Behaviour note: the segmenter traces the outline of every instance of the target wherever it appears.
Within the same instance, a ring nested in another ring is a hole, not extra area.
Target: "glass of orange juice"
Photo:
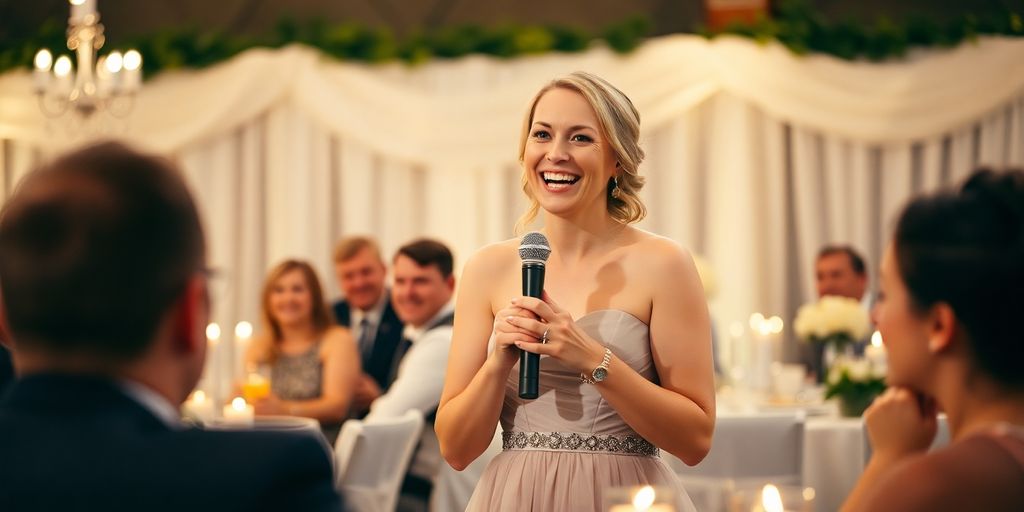
[[[270,379],[259,373],[255,372],[249,372],[246,378],[242,384],[242,394],[246,401],[251,403],[268,396],[271,390],[271,384]]]

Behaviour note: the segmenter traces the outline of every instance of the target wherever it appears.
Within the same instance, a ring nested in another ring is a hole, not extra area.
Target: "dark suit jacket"
[[[392,382],[390,378],[396,350],[400,344],[404,327],[394,310],[389,299],[386,303],[376,335],[371,354],[361,354],[363,371],[372,377],[381,388],[382,392],[386,392]],[[350,307],[346,300],[339,300],[332,306],[337,322],[341,325],[352,328]]]
[[[212,511],[291,510],[340,511],[340,499],[334,489],[331,464],[324,446],[310,435],[261,431],[207,431],[191,428],[172,430],[107,379],[50,374],[30,376],[16,381],[0,404],[0,510],[11,511],[101,510],[106,511],[155,511],[208,510]]]
[[[4,391],[9,384],[13,381],[14,377],[12,358],[10,354],[6,348],[0,345],[0,396],[3,396]]]

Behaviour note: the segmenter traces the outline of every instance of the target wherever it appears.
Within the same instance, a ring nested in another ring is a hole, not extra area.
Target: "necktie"
[[[371,331],[369,319],[364,317],[360,323],[360,336],[358,341],[359,349],[364,368],[366,367],[370,359],[372,353],[373,343],[373,339]]]

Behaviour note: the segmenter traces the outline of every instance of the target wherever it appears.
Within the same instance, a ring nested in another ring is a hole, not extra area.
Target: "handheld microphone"
[[[543,292],[545,265],[551,251],[548,241],[544,235],[538,232],[530,232],[523,237],[518,251],[522,262],[522,292],[524,296],[541,298]],[[534,399],[538,397],[539,379],[539,365],[540,355],[523,351],[520,355],[519,382],[519,397],[525,399]]]

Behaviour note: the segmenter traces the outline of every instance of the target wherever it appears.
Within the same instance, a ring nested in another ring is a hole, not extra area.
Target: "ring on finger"
[[[538,341],[542,344],[547,344],[549,341],[548,334],[550,329],[546,329]]]

